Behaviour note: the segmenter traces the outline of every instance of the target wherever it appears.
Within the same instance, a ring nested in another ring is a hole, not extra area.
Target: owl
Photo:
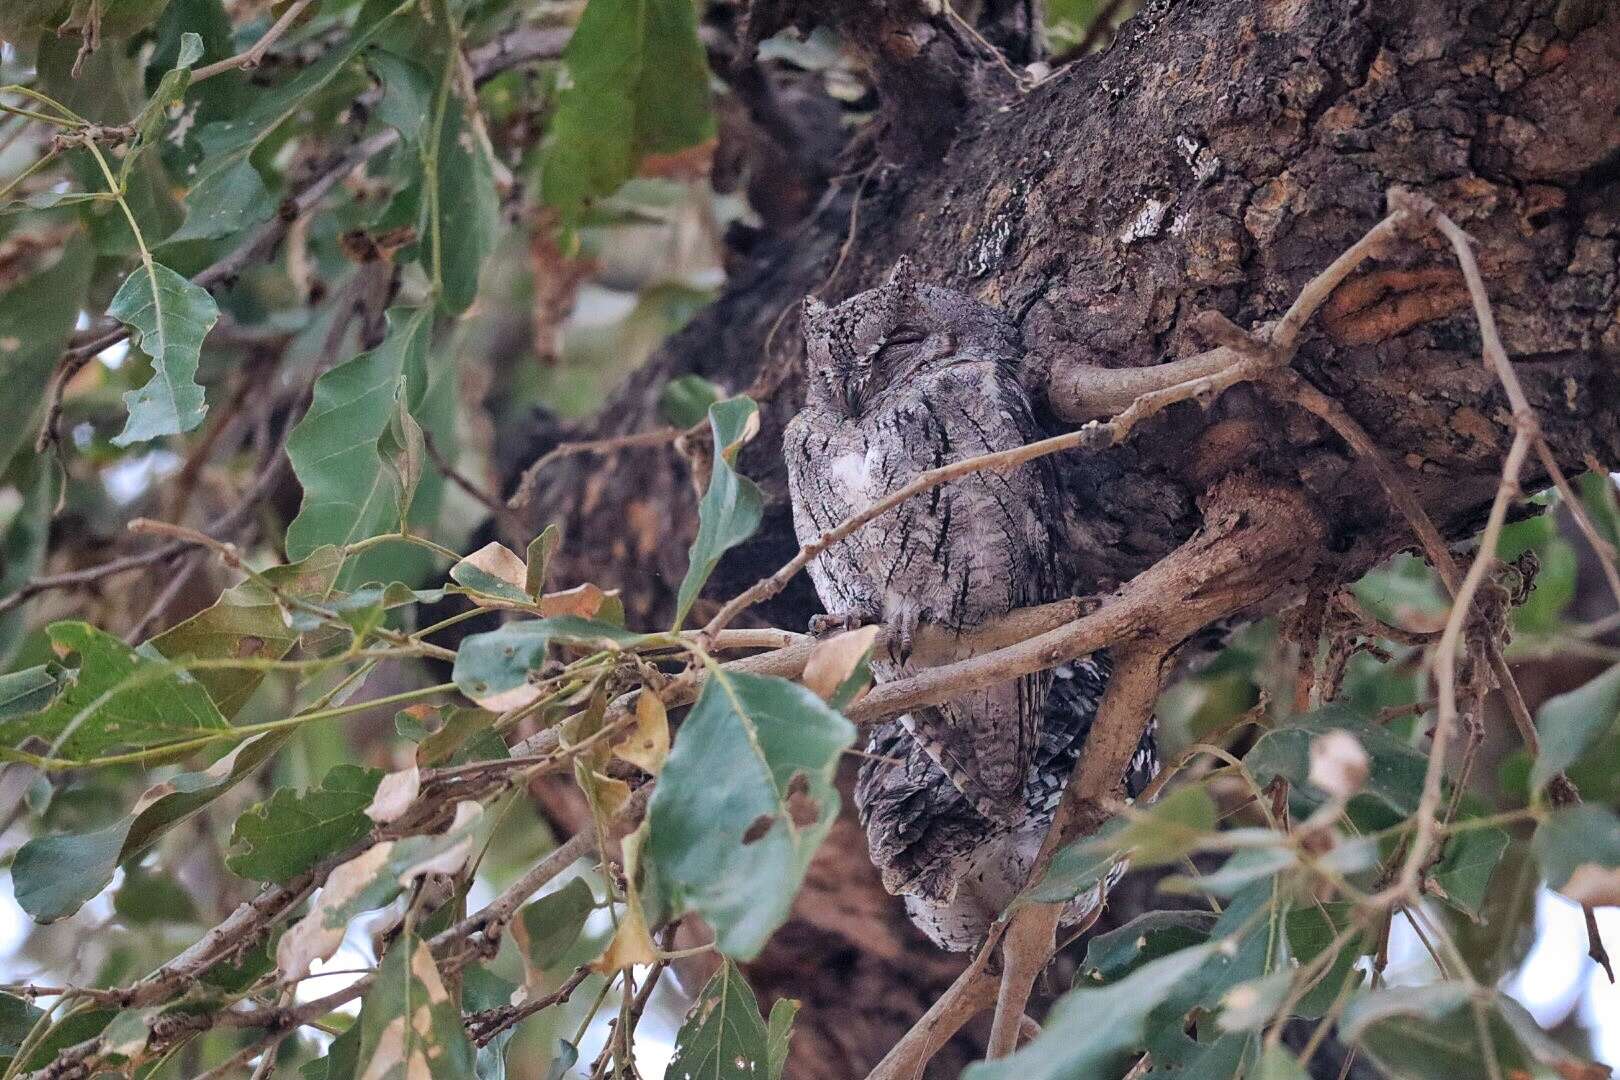
[[[1091,728],[1109,673],[1105,653],[1056,667],[1048,694],[1035,754],[1026,772],[1020,813],[1011,823],[988,820],[975,809],[896,719],[875,726],[857,779],[855,799],[873,859],[887,891],[902,896],[911,919],[939,946],[950,951],[972,951],[1024,885]],[[1144,734],[1122,780],[1125,797],[1135,799],[1159,770],[1154,724]],[[1104,884],[1080,895],[1066,907],[1060,919],[1066,926],[1089,916],[1126,867],[1120,863]]]
[[[1024,445],[1038,436],[1028,397],[1018,378],[1023,352],[1018,328],[1000,312],[964,294],[918,281],[912,262],[902,258],[886,283],[829,308],[807,297],[803,325],[807,351],[807,402],[784,432],[784,447],[796,532],[804,544],[928,470],[957,460]],[[1049,522],[1059,516],[1057,483],[1049,460],[1038,459],[1009,470],[974,472],[911,499],[824,551],[808,567],[829,616],[851,624],[882,623],[896,645],[871,663],[880,682],[911,673],[911,644],[919,624],[961,634],[1014,609],[1057,598],[1059,586]],[[1036,751],[1042,708],[1052,676],[1042,672],[978,690],[902,717],[900,724],[976,810],[987,818],[1009,825],[1025,815],[1025,782]]]

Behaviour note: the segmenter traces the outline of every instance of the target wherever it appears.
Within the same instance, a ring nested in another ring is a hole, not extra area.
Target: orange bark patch
[[[1469,302],[1465,284],[1459,271],[1450,268],[1435,267],[1413,270],[1391,270],[1377,271],[1346,283],[1335,292],[1323,309],[1322,321],[1331,336],[1341,345],[1366,345],[1396,337],[1423,323],[1448,316],[1466,307]]]

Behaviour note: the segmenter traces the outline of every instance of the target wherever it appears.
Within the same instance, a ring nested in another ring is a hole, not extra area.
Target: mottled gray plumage
[[[873,859],[889,892],[903,896],[913,920],[942,948],[971,950],[1024,884],[1089,732],[1108,677],[1107,657],[1101,654],[876,725],[854,794]],[[809,382],[806,404],[783,438],[796,527],[801,542],[808,542],[927,469],[967,457],[1024,445],[1039,436],[1019,375],[1023,352],[1017,329],[999,312],[965,295],[919,282],[905,259],[885,284],[831,308],[806,300],[805,321]],[[809,566],[823,603],[834,618],[888,625],[900,648],[872,662],[880,681],[908,674],[911,636],[922,622],[964,633],[1007,611],[1056,598],[1062,591],[1047,523],[1061,517],[1051,464],[1044,458],[1005,473],[977,472],[910,500],[830,548]],[[1158,768],[1151,726],[1123,778],[1126,797],[1139,795]],[[1100,901],[1101,887],[1069,904],[1064,922],[1083,919]]]
[[[889,892],[902,895],[912,920],[940,947],[959,952],[973,949],[1024,884],[1091,727],[1109,673],[1106,657],[1101,654],[1058,667],[1047,698],[1038,746],[1025,778],[1022,813],[1012,824],[990,821],[976,811],[894,719],[874,727],[858,777],[855,796],[873,859]],[[1154,729],[1147,729],[1123,779],[1125,796],[1135,798],[1158,771]],[[1099,902],[1102,890],[1092,889],[1074,900],[1062,915],[1065,925],[1086,918]],[[1123,863],[1109,880],[1109,887],[1123,869]]]
[[[926,470],[959,459],[1024,445],[1037,435],[1029,402],[1017,376],[1023,353],[1017,328],[998,311],[958,292],[919,282],[908,260],[902,260],[887,283],[830,308],[807,299],[804,318],[809,380],[806,406],[787,427],[784,444],[796,529],[802,543],[809,541]],[[1048,520],[1056,519],[1058,498],[1051,464],[1044,458],[1007,471],[973,473],[908,501],[827,550],[809,566],[812,579],[831,616],[888,625],[901,644],[888,655],[874,658],[874,673],[884,681],[910,673],[910,637],[921,622],[963,632],[1011,610],[1056,598],[1058,585]],[[982,689],[900,719],[902,724],[963,794],[984,815],[1010,825],[1025,816],[1024,784],[1036,749],[1041,708],[1051,676],[1043,673]]]

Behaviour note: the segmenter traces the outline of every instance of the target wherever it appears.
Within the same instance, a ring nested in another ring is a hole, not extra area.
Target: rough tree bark
[[[1300,287],[1383,215],[1385,192],[1398,184],[1429,195],[1474,236],[1504,339],[1561,465],[1578,473],[1587,458],[1620,463],[1620,11],[1600,0],[1151,0],[1105,53],[1073,62],[1027,92],[938,17],[893,1],[821,5],[874,68],[882,132],[800,226],[761,242],[713,305],[664,345],[578,438],[656,428],[658,392],[671,377],[691,371],[762,400],[763,428],[740,462],[772,499],[763,532],[725,561],[709,593],[732,595],[794,553],[778,438],[801,398],[796,302],[809,291],[834,300],[875,283],[900,253],[910,254],[929,276],[998,304],[1018,317],[1038,371],[1152,365],[1199,350],[1189,319],[1211,309],[1248,328],[1277,317]],[[1399,244],[1342,286],[1310,329],[1292,369],[1341,404],[1373,437],[1450,540],[1468,537],[1489,504],[1513,429],[1509,406],[1485,364],[1460,273],[1436,236]],[[1063,459],[1075,592],[1105,590],[1161,558],[1199,526],[1198,495],[1234,471],[1295,487],[1327,523],[1329,575],[1344,582],[1413,540],[1370,472],[1328,428],[1267,387],[1247,384],[1208,404],[1182,403],[1136,427],[1122,447]],[[958,963],[931,950],[877,886],[856,827],[846,820],[823,850],[792,921],[749,973],[760,991],[805,999],[790,1075],[810,1079],[862,1076],[955,974]],[[632,621],[667,617],[696,515],[687,464],[667,447],[557,460],[540,477],[524,526],[562,521],[570,541],[555,573],[622,589]],[[777,625],[801,626],[816,604],[803,580],[758,612]],[[792,0],[777,0],[752,12],[765,31],[804,15]],[[954,1075],[972,1044],[938,1060],[938,1075]]]

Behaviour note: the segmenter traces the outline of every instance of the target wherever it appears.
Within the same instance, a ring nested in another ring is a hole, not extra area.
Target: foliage
[[[0,994],[0,1080],[52,1065],[165,1079],[261,1061],[274,1075],[504,1077],[522,1060],[549,1062],[551,1075],[630,1075],[651,981],[677,956],[667,929],[704,925],[716,966],[675,1033],[671,1075],[782,1078],[799,1004],[784,998],[763,1013],[743,970],[783,924],[842,808],[835,773],[859,736],[847,716],[865,688],[870,635],[822,653],[827,687],[736,662],[762,639],[682,629],[710,612],[725,556],[755,538],[770,508],[743,464],[761,412],[718,371],[651,387],[701,488],[694,523],[626,521],[624,536],[567,537],[568,544],[630,550],[677,591],[673,622],[631,618],[607,582],[552,582],[563,535],[554,525],[513,550],[466,527],[485,513],[512,520],[482,479],[535,404],[577,412],[692,311],[719,265],[690,255],[736,208],[702,185],[719,125],[699,12],[689,0],[594,0],[534,19],[514,0],[341,0],[240,6],[218,0],[27,0],[0,6],[5,86],[0,93],[0,469],[0,730],[12,892],[45,956],[57,921],[88,942],[37,994]],[[1549,1036],[1497,985],[1522,962],[1538,882],[1586,905],[1620,902],[1620,665],[1575,611],[1580,567],[1552,496],[1545,513],[1506,527],[1487,587],[1512,599],[1510,660],[1589,656],[1591,668],[1539,708],[1540,754],[1513,754],[1496,777],[1473,758],[1443,786],[1420,897],[1391,893],[1426,820],[1433,637],[1451,608],[1436,575],[1417,558],[1398,558],[1353,586],[1349,621],[1299,642],[1270,622],[1242,631],[1210,666],[1169,688],[1158,705],[1171,780],[1160,797],[1062,849],[1011,906],[1064,902],[1100,888],[1123,863],[1158,876],[1157,908],[1094,938],[1036,1040],[968,1077],[1118,1076],[1150,1052],[1155,1075],[1296,1080],[1306,1067],[1279,1037],[1290,1018],[1326,1025],[1396,1076],[1595,1076],[1580,1052]],[[572,840],[561,860],[524,794],[545,775],[572,777],[600,835],[622,839],[622,860]],[[545,302],[588,309],[593,300],[626,316],[569,324],[563,365],[509,362],[512,325],[542,338]],[[823,36],[765,44],[858,103],[861,77]],[[1391,927],[1411,924],[1435,953],[1415,988],[1382,983]],[[1073,47],[1112,5],[1072,0],[1051,5],[1055,44]],[[1620,533],[1612,483],[1597,472],[1579,480],[1581,503],[1611,543]],[[1300,653],[1318,673],[1349,656],[1334,700],[1294,708]],[[368,932],[357,981],[294,985]],[[1323,770],[1322,757],[1349,738],[1362,769]],[[678,258],[647,268],[655,231]],[[599,1012],[616,1026],[580,1058]],[[533,50],[534,34],[556,31],[567,45]]]

